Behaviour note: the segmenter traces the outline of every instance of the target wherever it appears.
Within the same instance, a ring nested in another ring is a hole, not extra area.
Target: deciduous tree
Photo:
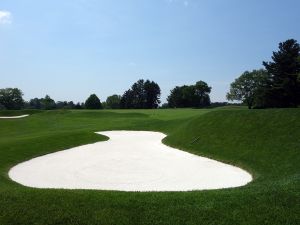
[[[40,99],[41,107],[43,109],[47,110],[51,110],[56,108],[56,104],[54,100],[48,95],[47,94],[44,98]]]
[[[156,108],[158,107],[160,103],[160,99],[161,91],[159,85],[153,81],[151,81],[147,80],[144,84],[145,98],[146,99],[145,108],[152,109],[152,108]]]
[[[160,103],[160,94],[161,94],[159,85],[153,81],[146,80],[140,79],[131,86],[131,89],[127,90],[122,96],[120,102],[121,107],[124,108],[134,108],[138,109],[149,108],[157,108]]]
[[[116,95],[117,94],[107,97],[106,102],[106,107],[112,109],[119,109],[120,107],[121,96],[120,95]]]
[[[268,83],[268,78],[269,78],[268,74],[266,70],[261,69],[259,70],[254,70],[251,72],[247,71],[245,72],[230,85],[230,90],[227,94],[227,99],[231,101],[238,100],[236,101],[241,101],[246,104],[247,104],[248,108],[251,109],[255,103],[255,100],[259,97],[258,95],[262,93],[267,87]]]
[[[24,104],[24,102],[23,97],[22,99],[23,94],[21,90],[17,88],[6,88],[4,89],[0,89],[0,105],[1,105],[7,109],[12,110],[17,110],[22,108]]]
[[[209,95],[211,91],[211,87],[209,87],[207,83],[203,81],[199,81],[194,85],[189,85],[177,86],[173,89],[170,92],[170,94],[167,99],[169,107],[175,108],[188,107],[206,107],[210,105],[210,99]]]
[[[88,109],[102,109],[102,105],[99,98],[98,99],[97,95],[93,94],[89,96],[85,103],[85,107]]]

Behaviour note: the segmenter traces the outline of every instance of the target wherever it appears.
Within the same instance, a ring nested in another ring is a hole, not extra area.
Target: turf
[[[279,224],[294,225],[300,224],[300,137],[300,109],[247,110],[238,108],[221,108],[219,109],[134,110],[116,110],[90,111],[86,110],[36,111],[30,117],[13,120],[0,120],[0,225],[54,224],[73,225],[145,224],[214,224],[218,225],[253,224],[266,224],[275,225]],[[245,168],[253,174],[255,180],[244,187],[228,189],[204,191],[152,193],[74,190],[35,189],[22,186],[10,180],[7,174],[9,168],[18,163],[33,157],[83,144],[106,140],[107,138],[93,133],[94,131],[109,130],[126,130],[149,130],[165,132],[168,136],[163,143],[194,153],[209,157]],[[25,114],[22,112],[15,112],[10,115]],[[6,112],[0,112],[0,115],[7,115]]]

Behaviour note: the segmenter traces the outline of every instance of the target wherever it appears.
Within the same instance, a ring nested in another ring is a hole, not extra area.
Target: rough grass
[[[299,155],[300,143],[300,109],[247,110],[236,108],[224,108],[202,110],[190,109],[164,110],[118,110],[90,111],[86,110],[72,111],[67,110],[40,112],[26,118],[14,120],[0,120],[0,225],[29,224],[60,224],[65,225],[98,224],[152,224],[219,224],[266,224],[275,225],[280,224],[295,225],[300,223],[300,159]],[[243,167],[254,175],[255,180],[246,186],[238,188],[206,191],[151,193],[75,190],[34,189],[22,186],[10,180],[7,174],[9,168],[18,163],[36,156],[83,144],[107,140],[102,136],[94,134],[93,131],[110,130],[125,130],[151,130],[164,132],[169,136],[163,141],[169,145],[191,152]]]

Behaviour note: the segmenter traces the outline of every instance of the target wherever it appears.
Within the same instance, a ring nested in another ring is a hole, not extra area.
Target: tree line
[[[241,101],[247,105],[249,109],[254,108],[265,108],[278,107],[276,108],[296,107],[300,105],[300,45],[295,39],[290,39],[279,44],[279,51],[273,52],[272,61],[262,63],[265,68],[251,71],[246,71],[231,84],[230,90],[227,94],[227,99],[232,101],[236,100]]]
[[[161,90],[158,84],[153,81],[140,79],[121,95],[115,94],[107,97],[106,101],[102,102],[100,100],[96,94],[91,94],[84,103],[77,102],[76,104],[72,101],[59,101],[55,102],[48,94],[43,98],[33,98],[27,102],[22,99],[23,94],[21,90],[17,88],[10,88],[0,89],[0,109],[38,109],[42,110],[65,109],[154,109],[159,107],[160,103]],[[186,85],[179,87],[178,86],[173,89],[168,97],[168,103],[163,106],[165,107],[171,108],[190,107],[205,107],[210,105],[210,99],[209,95],[211,88],[204,81],[199,81],[194,85]]]
[[[296,107],[300,105],[300,45],[295,39],[290,39],[279,44],[279,51],[273,52],[272,61],[262,63],[265,68],[251,71],[246,71],[230,85],[230,89],[226,96],[229,101],[238,101],[247,105],[249,109],[254,108],[283,107]],[[84,103],[75,103],[71,101],[61,101],[55,102],[48,94],[43,98],[34,98],[27,102],[22,99],[23,94],[21,90],[17,88],[10,88],[0,89],[0,109],[43,109],[45,110],[58,109],[151,109],[158,108],[160,104],[161,89],[157,83],[153,81],[140,79],[121,95],[115,94],[107,97],[106,101],[101,102],[96,94],[91,94]],[[227,105],[227,102],[219,103],[211,103],[210,96],[212,88],[205,82],[201,80],[192,85],[177,86],[171,90],[166,103],[160,106],[164,108],[178,108],[191,107],[200,108],[212,106],[220,106]]]

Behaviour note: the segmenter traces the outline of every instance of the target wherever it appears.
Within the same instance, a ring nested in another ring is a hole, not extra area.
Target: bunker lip
[[[15,119],[24,118],[29,116],[27,113],[26,115],[14,116],[0,116],[0,119]]]
[[[9,177],[13,180],[25,186],[40,188],[75,189],[85,189],[127,191],[184,191],[218,189],[237,187],[245,185],[252,180],[252,176],[247,172],[237,167],[226,164],[210,159],[189,153],[164,145],[161,141],[166,135],[158,132],[140,131],[107,131],[96,133],[110,137],[108,141],[85,145],[31,159],[15,166],[9,171]]]

